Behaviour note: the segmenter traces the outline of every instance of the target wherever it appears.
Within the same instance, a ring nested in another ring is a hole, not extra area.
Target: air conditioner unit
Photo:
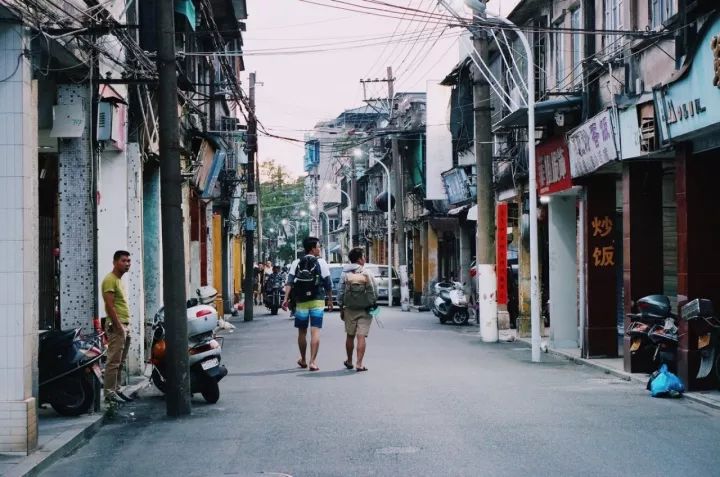
[[[238,118],[232,117],[221,117],[221,126],[223,131],[237,131],[240,126],[240,122]]]

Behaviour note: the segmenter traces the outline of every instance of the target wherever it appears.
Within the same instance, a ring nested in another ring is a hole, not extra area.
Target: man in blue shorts
[[[313,237],[307,237],[303,242],[305,256],[295,261],[291,264],[285,289],[285,298],[281,308],[287,311],[290,295],[294,298],[296,304],[294,324],[298,331],[298,345],[300,353],[300,358],[296,363],[302,368],[309,367],[310,372],[319,370],[316,361],[319,348],[319,338],[323,320],[325,306],[332,307],[332,303],[330,270],[325,260],[319,258],[321,250],[319,238]],[[308,325],[311,327],[311,352],[309,365],[306,360],[307,338]]]

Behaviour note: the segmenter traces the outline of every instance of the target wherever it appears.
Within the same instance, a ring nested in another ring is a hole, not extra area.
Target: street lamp
[[[328,214],[324,211],[323,210],[319,210],[317,215],[323,214],[325,217],[326,229],[327,231],[325,235],[325,257],[326,261],[329,261],[330,257],[329,256],[329,247],[330,225],[329,218]]]
[[[473,10],[473,17],[476,18],[488,28],[494,27],[483,15],[487,15],[508,26],[516,33],[524,48],[527,59],[527,105],[528,127],[528,159],[529,165],[528,180],[529,184],[530,246],[531,305],[531,324],[532,362],[540,362],[540,311],[538,249],[537,222],[537,191],[535,155],[535,101],[534,64],[533,51],[526,36],[516,25],[506,18],[496,15],[487,13],[485,2],[477,0],[465,0],[466,5]],[[462,19],[448,4],[446,0],[439,0],[447,10],[457,18]],[[481,74],[486,76],[480,67]]]
[[[327,183],[325,187],[338,191],[345,196],[348,201],[348,204],[352,211],[352,200],[349,194],[344,191],[335,184]],[[352,246],[353,238],[354,236],[353,221],[351,216],[349,229],[350,235],[350,249]]]
[[[297,259],[297,229],[296,225],[294,225],[287,219],[283,219],[281,222],[283,225],[292,227],[294,232],[294,244],[293,255],[293,259]]]
[[[388,285],[388,307],[392,306],[393,299],[392,270],[392,247],[391,212],[392,197],[391,192],[391,177],[389,169],[382,161],[376,159],[375,155],[371,155],[371,159],[374,163],[378,164],[383,168],[386,175],[387,205],[387,251]]]

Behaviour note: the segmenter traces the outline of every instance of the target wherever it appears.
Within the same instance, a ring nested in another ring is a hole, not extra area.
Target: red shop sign
[[[559,192],[568,189],[572,187],[572,179],[570,171],[569,153],[567,144],[562,137],[554,137],[536,147],[536,174],[538,194],[543,195]]]
[[[496,264],[497,286],[497,304],[507,304],[508,301],[507,248],[508,205],[505,203],[498,203],[496,213]]]

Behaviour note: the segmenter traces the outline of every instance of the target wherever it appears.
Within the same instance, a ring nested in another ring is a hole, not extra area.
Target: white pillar
[[[578,348],[577,307],[577,281],[573,278],[577,276],[576,217],[576,195],[566,196],[552,196],[549,206],[549,286],[551,328],[551,343],[554,348]]]
[[[23,26],[11,23],[0,23],[0,77],[9,77],[0,84],[0,224],[0,311],[2,324],[0,328],[0,346],[4,357],[0,362],[0,453],[29,454],[37,445],[37,406],[33,391],[33,376],[37,370],[38,290],[39,259],[38,224],[37,92],[33,85],[29,59],[23,56],[23,52],[30,47],[30,40]]]
[[[206,209],[206,228],[207,232],[206,243],[207,257],[206,261],[207,271],[207,285],[212,286],[219,290],[220,284],[214,284],[214,246],[215,246],[213,238],[213,210],[212,203],[208,203]]]
[[[143,177],[142,172],[143,162],[138,143],[128,143],[127,148],[127,248],[131,255],[132,265],[127,277],[127,287],[130,312],[132,317],[131,336],[131,345],[128,356],[129,360],[129,370],[131,374],[141,374],[144,368],[145,356],[144,336],[145,304],[143,244]]]

